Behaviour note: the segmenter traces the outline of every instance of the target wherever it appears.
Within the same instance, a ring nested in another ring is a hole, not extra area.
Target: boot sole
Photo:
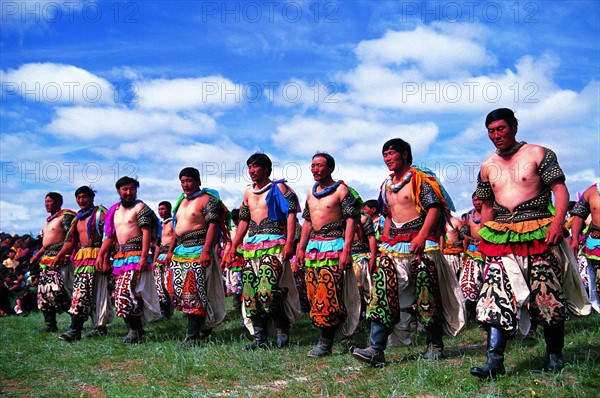
[[[358,353],[352,352],[352,357],[356,359],[365,363],[367,363],[375,367],[382,367],[386,365],[386,362],[376,361],[371,357],[369,357],[363,356]]]

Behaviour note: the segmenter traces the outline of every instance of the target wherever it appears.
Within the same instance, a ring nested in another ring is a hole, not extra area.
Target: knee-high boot
[[[193,346],[202,339],[201,333],[201,329],[203,325],[204,321],[203,317],[198,315],[188,314],[187,317],[187,325],[186,332],[184,340],[184,344],[189,346]]]
[[[429,326],[425,327],[427,336],[427,351],[421,356],[425,360],[436,360],[442,358],[444,354],[443,351],[444,346],[443,341],[443,326],[439,323]]]
[[[86,317],[77,315],[71,315],[71,325],[68,331],[59,336],[59,340],[60,339],[64,341],[70,342],[81,339],[81,334]]]
[[[290,322],[284,310],[283,309],[272,314],[272,318],[274,322],[276,330],[276,344],[278,348],[282,348],[288,346],[289,340]]]
[[[554,325],[548,325],[544,322],[544,337],[546,344],[546,351],[547,355],[546,362],[543,368],[544,371],[554,373],[561,371],[564,366],[562,351],[564,347],[564,320]]]
[[[335,334],[337,330],[337,326],[333,326],[331,327],[325,327],[319,328],[319,340],[317,344],[313,349],[308,352],[307,357],[318,357],[327,355],[331,354]]]
[[[140,343],[144,332],[142,324],[141,316],[135,316],[129,315],[125,318],[125,322],[129,330],[127,335],[123,339],[123,343],[128,344],[133,344]]]
[[[352,356],[357,359],[375,366],[381,366],[385,365],[385,360],[384,351],[386,347],[387,340],[389,333],[388,329],[380,323],[373,321],[371,324],[371,328],[369,340],[369,347],[362,349],[358,348],[354,349]]]
[[[508,338],[508,333],[498,328],[490,327],[488,331],[487,350],[487,362],[483,366],[471,368],[470,373],[482,379],[493,380],[499,375],[505,375],[504,358],[504,354]]]
[[[254,333],[252,342],[244,347],[245,350],[254,350],[258,348],[266,348],[267,336],[267,328],[266,321],[265,317],[261,316],[255,316],[251,318],[253,327]]]
[[[55,332],[58,331],[56,317],[56,312],[52,310],[48,310],[50,311],[42,311],[44,318],[44,327],[38,330],[39,333]]]

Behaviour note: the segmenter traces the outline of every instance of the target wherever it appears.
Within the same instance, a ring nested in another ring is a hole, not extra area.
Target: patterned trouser
[[[70,308],[68,312],[73,315],[85,317],[89,316],[92,310],[94,303],[94,273],[89,273],[81,272],[83,273],[76,274],[73,287],[73,295]]]
[[[306,278],[307,296],[310,303],[310,315],[313,325],[317,327],[328,327],[340,325],[346,319],[347,315],[346,309],[343,300],[343,282],[342,284],[343,272],[339,266],[326,266],[322,267],[306,268]]]
[[[413,284],[416,298],[416,308],[419,322],[425,326],[436,324],[442,321],[441,300],[440,289],[435,262],[425,254],[418,260],[410,257],[397,259],[384,255],[380,258],[378,267],[373,276],[372,298],[367,308],[367,319],[381,324],[390,329],[399,322],[402,307],[400,297],[400,292],[411,288]]]
[[[531,318],[550,325],[564,321],[567,317],[566,304],[563,292],[561,267],[556,256],[549,250],[541,254],[526,257],[514,255],[508,256],[490,256],[486,257],[482,288],[479,295],[477,306],[477,320],[481,323],[499,328],[511,333],[516,333],[519,327],[519,308],[517,296],[529,296],[528,306]],[[520,285],[513,285],[509,278],[509,273],[522,277],[514,280],[521,281]]]
[[[180,262],[174,259],[172,259],[169,280],[169,293],[174,300],[177,309],[180,309],[183,313],[202,316],[206,316],[206,310],[208,303],[208,299],[206,291],[206,269],[198,262]]]
[[[265,254],[260,260],[247,259],[243,268],[242,277],[243,284],[242,295],[247,316],[251,318],[255,316],[264,316],[272,312],[279,312],[283,311],[283,299],[287,291],[279,286],[280,281],[283,271],[283,266],[279,258],[281,256]],[[256,270],[252,266],[256,264]]]
[[[141,316],[143,304],[140,293],[135,292],[141,276],[139,271],[127,271],[119,276],[116,283],[114,295],[116,311],[117,316],[125,318],[127,316]]]
[[[171,306],[171,302],[168,291],[168,272],[164,270],[167,268],[163,265],[159,267],[156,263],[153,270],[155,281],[156,288],[160,305],[166,307]]]
[[[46,269],[41,270],[39,280],[37,296],[38,296],[38,308],[42,311],[62,312],[68,310],[71,301],[69,298],[65,285],[61,271],[47,267]]]

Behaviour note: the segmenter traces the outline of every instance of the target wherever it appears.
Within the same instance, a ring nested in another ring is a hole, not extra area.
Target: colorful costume
[[[600,226],[591,223],[587,228],[587,234],[584,240],[582,248],[579,255],[584,258],[582,263],[586,263],[588,282],[587,290],[593,307],[596,311],[600,312]],[[590,205],[584,197],[582,196],[573,209],[572,215],[581,217],[585,221],[591,212]],[[600,196],[600,184],[594,184]]]
[[[339,264],[339,258],[344,246],[344,231],[347,218],[351,217],[355,218],[359,217],[362,206],[362,201],[356,192],[348,187],[349,192],[341,202],[342,220],[331,222],[318,230],[311,229],[308,243],[305,252],[306,281],[307,295],[310,305],[310,315],[313,325],[319,329],[320,334],[319,345],[309,353],[314,352],[320,355],[331,352],[331,347],[336,333],[343,338],[351,337],[354,333],[359,322],[360,314],[360,295],[358,289],[358,284],[353,270],[341,270]],[[344,182],[340,180],[319,195],[315,195],[316,183],[313,189],[313,195],[319,198],[332,193]],[[308,201],[302,215],[305,220],[311,221]]]
[[[478,224],[481,220],[474,219],[474,209],[467,214],[467,222],[464,227],[466,235],[470,237],[468,246],[465,252],[463,264],[459,277],[460,287],[469,312],[469,316],[473,316],[473,307],[477,300],[478,296],[483,280],[482,276],[483,270],[483,256],[479,250],[479,245],[480,241],[477,237],[473,237],[469,227],[469,218]]]
[[[353,269],[358,283],[359,291],[361,298],[361,307],[365,309],[367,304],[370,300],[371,288],[371,274],[369,268],[369,264],[371,257],[368,236],[375,236],[375,230],[372,218],[364,212],[362,215],[366,216],[366,221],[359,226],[361,229],[358,234],[359,239],[354,240],[352,244],[352,251]]]
[[[589,313],[590,308],[577,272],[577,262],[565,241],[555,246],[549,246],[544,242],[546,233],[554,219],[550,184],[565,178],[553,152],[546,148],[544,159],[538,171],[546,187],[539,195],[520,204],[511,211],[494,201],[493,206],[495,219],[485,224],[479,232],[481,239],[479,249],[486,257],[483,275],[483,284],[478,297],[477,312],[477,319],[480,323],[498,328],[514,336],[518,332],[523,336],[527,335],[530,325],[530,315],[545,325],[551,326],[564,322],[570,313],[574,315],[583,315]],[[490,183],[479,180],[476,194],[478,199],[486,201],[494,200],[494,195]]]
[[[64,261],[55,268],[52,263],[69,237],[75,218],[75,213],[70,210],[63,209],[47,218],[47,223],[60,216],[63,216],[60,226],[64,230],[65,236],[65,240],[60,242],[54,243],[44,247],[44,252],[39,264],[40,266],[40,274],[38,288],[38,307],[44,314],[45,322],[46,326],[44,330],[53,331],[57,330],[56,321],[56,314],[68,310],[71,300],[69,293],[70,288],[67,285],[70,279],[69,274],[73,271],[69,270],[71,264],[68,256],[65,256]]]
[[[124,318],[129,330],[128,335],[123,342],[138,342],[143,334],[143,322],[151,322],[161,314],[152,269],[151,260],[140,267],[139,263],[141,259],[143,234],[121,244],[115,243],[117,252],[113,257],[113,273],[117,278],[114,294],[114,298],[117,316]],[[145,203],[137,215],[138,228],[149,228],[155,235],[157,228],[157,218],[153,211]],[[116,232],[114,225],[114,214],[121,204],[119,201],[108,210],[105,220],[105,238],[114,239]],[[142,201],[138,200],[133,206]]]
[[[383,208],[383,214],[392,222],[388,236],[382,236],[379,249],[381,253],[376,271],[373,275],[372,299],[367,308],[367,320],[371,321],[370,346],[366,349],[358,349],[352,354],[355,358],[376,365],[385,363],[384,354],[389,333],[401,334],[400,326],[394,328],[399,322],[406,323],[406,319],[401,318],[402,312],[416,305],[417,319],[426,328],[428,351],[423,355],[423,359],[434,359],[442,355],[443,345],[443,332],[455,336],[465,327],[465,314],[461,295],[456,276],[440,252],[439,243],[445,220],[439,220],[437,227],[426,238],[424,252],[420,257],[410,253],[410,245],[422,227],[429,209],[435,206],[442,208],[442,214],[448,214],[453,205],[444,192],[443,188],[434,176],[412,166],[402,182],[396,185],[392,185],[393,174],[386,179],[381,187],[379,200]],[[387,195],[397,193],[409,182],[413,201],[420,214],[418,218],[402,223],[394,223],[388,203]]]
[[[242,292],[244,313],[251,321],[251,332],[255,338],[253,343],[256,347],[266,342],[266,330],[269,319],[273,321],[277,334],[277,346],[282,347],[288,344],[289,325],[296,322],[301,314],[299,298],[289,261],[283,258],[283,251],[286,240],[285,229],[288,215],[296,213],[300,210],[296,194],[288,186],[286,193],[282,193],[278,185],[284,184],[285,180],[278,180],[271,183],[268,193],[266,197],[268,216],[257,224],[251,219],[251,215],[247,206],[243,205],[240,210],[240,219],[249,223],[248,235],[245,242],[242,246],[242,251],[245,261],[242,274],[243,288]]]
[[[159,248],[159,252],[154,265],[154,275],[161,313],[165,316],[170,316],[172,307],[171,300],[168,291],[168,266],[166,262],[167,253],[170,246],[170,242],[162,242]],[[165,220],[161,220],[161,226],[172,222],[172,217]]]
[[[211,253],[211,263],[206,267],[199,262],[205,244],[208,227],[202,229],[188,232],[176,238],[176,245],[174,249],[169,270],[169,281],[168,285],[169,293],[174,300],[175,308],[180,310],[188,316],[188,328],[186,339],[189,343],[207,336],[210,331],[224,320],[226,313],[225,295],[218,261],[215,252]],[[215,191],[203,189],[198,195],[193,195],[194,198],[203,194],[209,195],[209,199],[203,211],[204,218],[207,226],[211,223],[221,223],[224,215],[223,205]],[[173,209],[174,219],[174,229],[177,221],[177,211],[181,202],[185,196],[181,196]]]
[[[108,294],[108,280],[107,275],[96,271],[95,266],[100,249],[104,226],[103,214],[107,212],[103,206],[95,206],[87,209],[78,211],[76,215],[77,221],[87,219],[87,233],[90,244],[86,246],[77,245],[79,242],[75,226],[70,236],[70,241],[77,246],[72,257],[75,277],[73,287],[73,295],[69,312],[72,317],[71,326],[67,332],[59,337],[64,340],[71,341],[80,338],[83,325],[87,318],[91,314],[95,315],[94,328],[104,328],[112,319],[114,315]]]

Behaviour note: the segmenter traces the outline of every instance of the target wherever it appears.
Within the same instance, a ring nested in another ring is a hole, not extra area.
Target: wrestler
[[[504,356],[507,341],[518,333],[525,337],[530,327],[530,317],[543,325],[547,356],[543,369],[548,372],[559,372],[563,367],[564,323],[569,315],[589,314],[590,306],[582,287],[575,258],[563,238],[565,217],[569,196],[564,176],[554,152],[550,149],[516,140],[518,122],[511,109],[501,108],[488,113],[485,122],[488,136],[497,150],[481,164],[476,195],[482,201],[479,251],[485,256],[483,280],[477,303],[477,321],[487,329],[487,363],[471,368],[471,374],[482,379],[493,379],[505,373]],[[555,198],[554,208],[551,202],[552,193]]]
[[[465,303],[468,318],[475,319],[475,307],[482,282],[483,260],[483,255],[478,251],[479,239],[479,231],[481,227],[481,217],[482,201],[476,197],[475,191],[472,195],[472,202],[474,207],[466,215],[466,222],[463,228],[464,262],[459,277],[459,282]]]
[[[418,319],[427,332],[427,350],[421,357],[426,360],[434,360],[443,356],[443,334],[457,335],[465,324],[462,300],[456,278],[440,251],[439,244],[444,225],[444,216],[454,209],[442,186],[433,175],[412,166],[412,155],[410,145],[401,139],[397,138],[387,141],[383,146],[382,152],[384,162],[392,173],[382,184],[380,194],[385,224],[380,250],[381,254],[376,270],[372,276],[372,298],[367,309],[367,318],[371,323],[369,346],[365,349],[355,349],[352,357],[375,366],[385,365],[384,353],[388,336],[401,320],[401,312],[416,304]]]
[[[265,153],[255,153],[248,158],[247,163],[249,175],[253,184],[245,190],[239,216],[240,221],[231,246],[225,254],[224,263],[228,263],[248,232],[246,240],[242,247],[242,252],[245,260],[242,276],[243,286],[242,295],[245,316],[250,319],[254,338],[251,344],[244,348],[249,349],[266,347],[268,323],[272,322],[276,331],[276,347],[282,348],[288,345],[290,324],[295,322],[301,314],[298,292],[295,285],[289,260],[294,255],[294,233],[296,229],[296,213],[300,210],[296,193],[282,180],[271,181],[272,162]]]
[[[308,193],[305,207],[302,216],[305,220],[303,225],[296,258],[298,266],[306,266],[306,278],[307,294],[310,305],[310,315],[313,325],[319,329],[319,340],[317,345],[307,353],[309,357],[317,357],[331,354],[333,342],[337,332],[344,338],[352,336],[357,326],[360,314],[360,299],[357,282],[352,269],[352,253],[351,248],[355,232],[356,222],[363,204],[357,194],[353,193],[341,180],[335,182],[331,175],[335,168],[335,160],[330,154],[318,153],[312,157],[311,171],[316,182]]]
[[[160,218],[160,239],[155,249],[154,262],[154,274],[161,312],[161,318],[169,318],[172,314],[172,308],[171,299],[168,292],[168,266],[166,262],[167,253],[171,242],[173,233],[172,216],[171,217],[172,206],[170,202],[166,201],[161,201],[158,207],[158,214]]]
[[[590,298],[596,310],[598,311],[600,299],[600,184],[596,183],[587,189],[576,204],[571,213],[573,217],[571,228],[572,234],[570,245],[576,256],[579,252],[579,244],[582,231],[585,224],[585,220],[591,215],[591,221],[587,230],[587,235],[584,240],[583,247],[581,251],[581,255],[586,258],[589,265],[588,270],[591,297]]]
[[[157,231],[157,218],[153,211],[143,202],[137,198],[138,181],[130,177],[125,176],[120,178],[115,185],[120,198],[106,213],[105,220],[104,237],[96,265],[98,270],[108,270],[109,258],[113,245],[117,252],[113,257],[113,275],[117,278],[114,295],[117,316],[123,318],[129,332],[123,339],[123,343],[132,344],[141,342],[144,333],[143,323],[151,322],[159,316],[160,312],[158,299],[152,269],[152,264],[149,258],[151,245]]]
[[[225,295],[218,261],[214,250],[220,233],[226,233],[222,225],[225,214],[223,205],[216,191],[205,188],[200,190],[200,173],[196,168],[186,167],[178,174],[183,192],[173,210],[173,226],[174,230],[167,256],[167,261],[170,265],[169,276],[169,293],[175,299],[176,307],[187,316],[187,327],[184,344],[191,347],[208,336],[214,327],[222,322],[226,314]]]
[[[81,186],[75,192],[76,201],[80,208],[76,215],[76,219],[69,240],[73,248],[72,261],[74,265],[74,281],[73,295],[69,312],[71,316],[71,324],[68,331],[59,336],[59,339],[70,342],[81,339],[81,333],[85,322],[90,315],[96,315],[93,324],[97,334],[107,335],[106,325],[112,320],[113,313],[108,294],[108,282],[106,273],[95,269],[96,262],[102,241],[105,218],[106,208],[94,205],[95,192],[89,186]]]
[[[61,209],[63,202],[63,196],[56,192],[49,192],[45,198],[45,207],[47,212],[51,214],[46,220],[46,224],[42,232],[42,248],[31,258],[30,263],[34,265],[39,259],[40,273],[38,288],[38,307],[44,315],[45,326],[39,332],[53,332],[58,331],[56,320],[56,314],[68,310],[71,300],[68,292],[72,287],[68,288],[69,280],[70,254],[72,250],[72,245],[68,240],[75,218],[75,213],[67,209]]]

